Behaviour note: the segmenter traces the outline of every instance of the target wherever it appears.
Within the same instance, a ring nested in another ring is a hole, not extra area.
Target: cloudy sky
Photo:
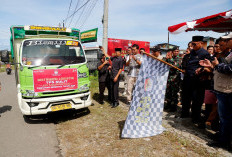
[[[152,46],[159,43],[167,42],[168,34],[167,30],[168,26],[177,24],[183,22],[188,21],[225,11],[232,9],[232,0],[201,0],[203,1],[196,0],[145,0],[141,1],[129,0],[109,0],[109,38],[115,38],[147,41],[151,42]],[[9,49],[9,40],[10,36],[9,29],[11,25],[34,25],[57,26],[64,20],[65,20],[65,26],[76,27],[82,31],[98,27],[99,28],[98,39],[98,43],[91,43],[94,46],[101,44],[103,31],[102,22],[104,0],[91,0],[74,15],[66,20],[65,19],[74,13],[75,8],[79,8],[89,0],[39,0],[40,1],[32,0],[0,0],[0,49]],[[216,38],[223,34],[209,32],[194,32],[181,33],[177,35],[170,35],[170,43],[178,45],[183,49],[185,49],[187,44],[193,35],[198,35],[211,36]],[[68,12],[71,1],[72,1],[69,13]]]

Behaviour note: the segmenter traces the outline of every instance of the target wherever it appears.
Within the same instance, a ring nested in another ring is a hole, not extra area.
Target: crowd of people
[[[223,36],[216,40],[215,44],[207,47],[207,50],[203,48],[203,36],[193,36],[192,41],[188,43],[188,47],[182,56],[177,46],[172,49],[169,49],[165,57],[162,57],[160,48],[157,46],[151,48],[152,55],[159,59],[175,66],[183,70],[183,73],[174,68],[170,67],[166,90],[164,110],[168,112],[176,112],[178,105],[182,104],[180,118],[191,118],[193,123],[202,128],[206,127],[217,132],[217,133],[210,137],[215,141],[208,145],[224,148],[231,151],[232,118],[232,36],[232,32],[230,34]],[[99,98],[100,104],[104,104],[104,91],[106,86],[108,89],[108,99],[111,103],[112,108],[119,106],[118,95],[119,81],[121,72],[124,70],[124,78],[125,90],[123,94],[127,99],[128,107],[132,102],[133,92],[142,62],[143,62],[141,54],[145,52],[144,48],[140,48],[135,44],[127,49],[127,55],[121,58],[121,48],[115,48],[116,56],[108,56],[104,49],[100,47],[103,52],[101,59],[97,66],[99,73],[99,90],[100,94]]]

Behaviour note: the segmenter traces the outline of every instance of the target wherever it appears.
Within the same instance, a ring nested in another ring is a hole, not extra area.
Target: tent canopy
[[[184,22],[176,25],[170,26],[168,27],[168,31],[173,34],[177,34],[182,32],[193,31],[197,30],[198,31],[212,31],[221,33],[226,32],[232,32],[232,10],[230,10],[228,11],[216,14],[198,19],[188,22]]]

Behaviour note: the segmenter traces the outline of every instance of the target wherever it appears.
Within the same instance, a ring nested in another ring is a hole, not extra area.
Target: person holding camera
[[[115,56],[109,58],[109,56],[105,51],[103,47],[100,46],[100,48],[102,51],[112,64],[110,72],[110,79],[111,97],[111,105],[113,109],[119,105],[119,87],[119,83],[120,75],[122,71],[123,67],[123,58],[121,56],[121,48],[115,48]]]
[[[100,104],[104,104],[104,95],[105,87],[107,87],[108,91],[108,100],[111,101],[111,96],[109,80],[109,70],[111,67],[108,60],[104,59],[106,58],[104,54],[103,53],[100,61],[97,65],[97,68],[99,72],[98,78],[99,82],[99,94],[100,92],[99,98],[99,102]]]

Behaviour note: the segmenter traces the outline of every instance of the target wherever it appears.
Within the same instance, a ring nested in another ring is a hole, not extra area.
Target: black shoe
[[[203,122],[199,122],[198,124],[197,122],[197,127],[200,129],[205,129],[206,127],[205,123]]]
[[[109,106],[113,107],[114,105],[114,103],[110,103],[111,104]]]
[[[214,134],[208,134],[208,136],[211,140],[215,141],[219,141],[220,134],[221,133],[217,132]]]
[[[115,105],[110,108],[117,108],[115,107],[119,106],[119,103],[117,102],[113,104]]]
[[[176,112],[177,110],[177,108],[172,108],[168,109],[168,112]]]
[[[215,141],[217,142],[213,141],[215,142],[211,142],[207,143],[208,146],[213,147],[221,148],[226,150],[230,152],[232,151],[232,148],[230,144],[226,144],[221,142]]]
[[[105,103],[102,101],[100,101],[99,104],[103,105]]]
[[[182,113],[180,117],[181,118],[189,118],[190,117],[189,114],[184,113],[186,114]]]

